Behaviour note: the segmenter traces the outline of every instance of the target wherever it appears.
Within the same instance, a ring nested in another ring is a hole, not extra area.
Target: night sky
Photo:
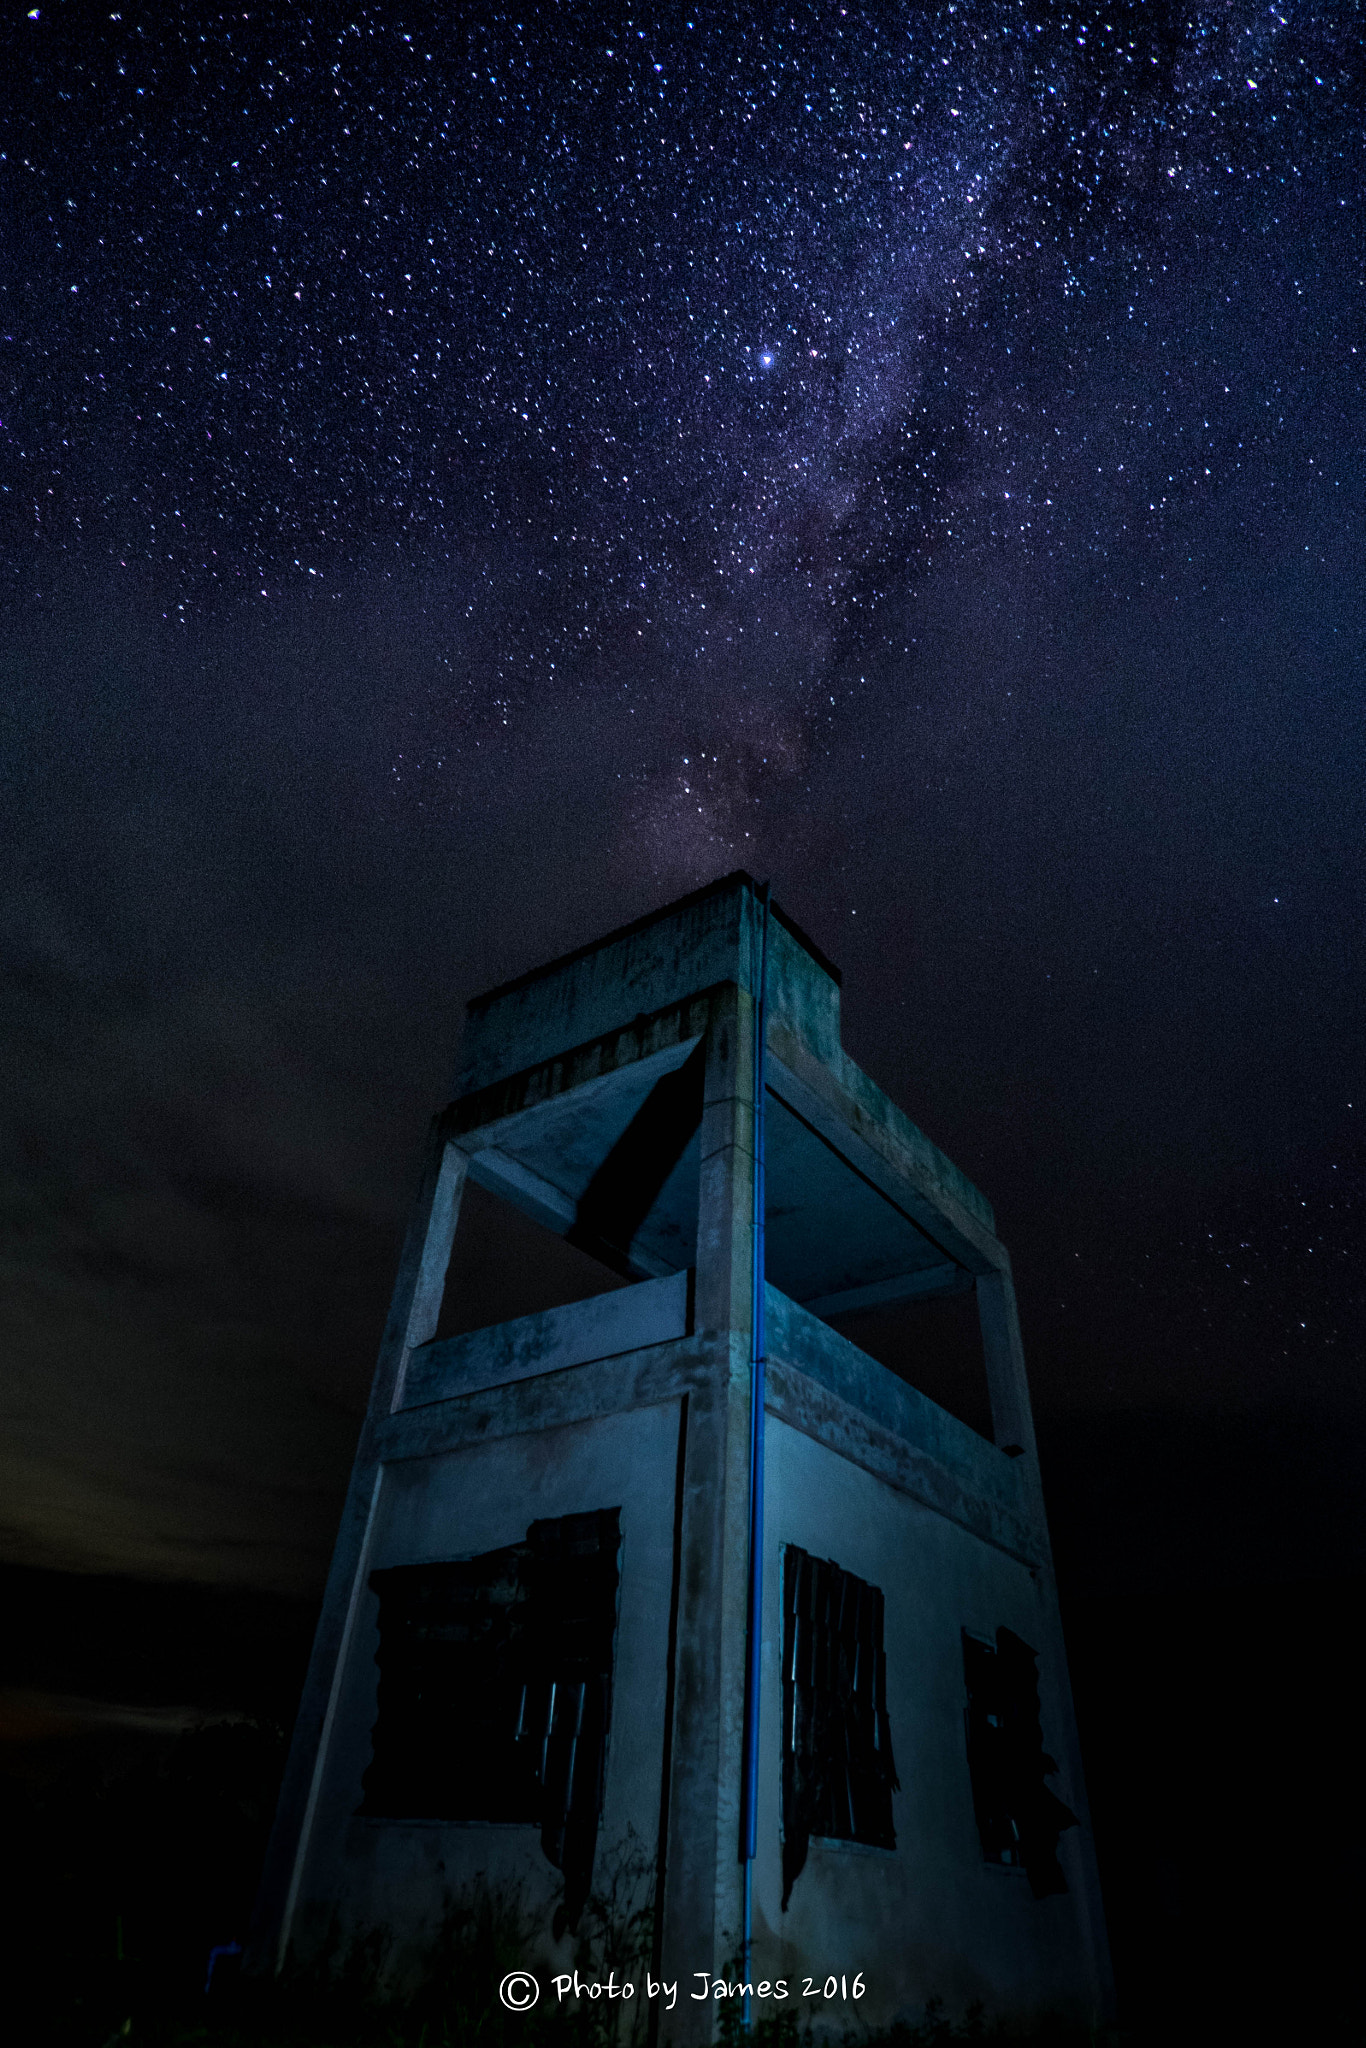
[[[990,1196],[1015,1261],[1063,1586],[1073,1597],[1290,1580],[1360,1568],[1363,1143],[1363,483],[1366,479],[1363,14],[1351,5],[1000,5],[617,8],[11,7],[2,33],[0,595],[3,864],[3,1553],[12,1563],[313,1593],[325,1568],[428,1114],[446,1097],[467,997],[741,865],[760,877],[842,968],[848,1049]],[[499,1260],[488,1216],[474,1218],[467,1268]]]

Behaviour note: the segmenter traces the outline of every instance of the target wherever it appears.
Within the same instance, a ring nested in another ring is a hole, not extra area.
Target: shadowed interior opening
[[[826,1318],[840,1334],[990,1442],[993,1433],[977,1300],[970,1290],[895,1306]]]
[[[466,1183],[437,1330],[438,1338],[455,1336],[528,1315],[571,1304],[632,1284],[597,1258],[471,1180]]]
[[[1055,1760],[1044,1750],[1036,1651],[1011,1630],[1000,1627],[994,1645],[964,1630],[962,1637],[966,1696],[965,1733],[975,1813],[984,1860],[1025,1870],[1036,1899],[1068,1890],[1056,1852],[1060,1833],[1078,1824],[1075,1816],[1045,1783],[1058,1770]]]
[[[392,1567],[370,1573],[370,1586],[379,1598],[378,1699],[360,1814],[373,1818],[539,1825],[544,1855],[565,1877],[554,1932],[576,1927],[589,1890],[603,1794],[619,1586],[620,1510],[615,1508],[532,1522],[525,1541],[469,1558]]]
[[[783,1548],[781,1809],[782,1815],[782,1910],[787,1910],[794,1884],[804,1868],[812,1835],[890,1849],[896,1846],[891,1795],[898,1787],[887,1707],[882,1590],[790,1543]]]

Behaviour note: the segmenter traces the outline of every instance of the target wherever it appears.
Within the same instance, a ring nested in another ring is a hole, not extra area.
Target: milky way
[[[4,171],[14,235],[6,314],[6,512],[11,574],[27,594],[55,550],[114,562],[182,620],[225,600],[266,607],[298,592],[336,593],[358,569],[390,577],[455,565],[464,597],[442,626],[453,705],[471,691],[502,715],[531,689],[649,688],[770,699],[747,718],[818,729],[910,649],[918,580],[936,553],[1006,546],[1025,575],[1087,560],[1122,579],[1140,554],[1155,576],[1174,525],[1274,450],[1313,366],[1315,419],[1297,422],[1306,484],[1333,494],[1362,321],[1355,251],[1360,49],[1349,9],[1024,6],[1012,3],[928,11],[839,9],[485,13],[475,26],[393,8],[311,19],[293,11],[34,14],[11,37],[34,82],[11,119]]]
[[[993,1197],[1017,1256],[1046,1444],[1056,1415],[1205,1416],[1214,1443],[1232,1406],[1269,1442],[1305,1401],[1312,1443],[1336,1442],[1364,1308],[1351,1250],[1362,1201],[1362,734],[1366,97],[1361,11],[1342,5],[1000,5],[554,10],[35,7],[3,30],[0,589],[8,976],[0,1023],[13,1090],[11,1355],[22,1360],[16,1525],[37,1556],[306,1583],[324,1552],[380,1318],[415,1135],[448,1079],[460,999],[739,864],[765,876],[846,970],[849,1045]],[[1112,1463],[1086,1455],[1103,1493],[1073,1524],[1123,1540]]]

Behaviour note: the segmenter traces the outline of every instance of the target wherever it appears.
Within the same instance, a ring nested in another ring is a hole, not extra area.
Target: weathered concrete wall
[[[918,2011],[935,1994],[954,2008],[980,1998],[989,2009],[1023,2011],[1053,2003],[1090,2004],[1075,1893],[1036,1901],[1024,1871],[985,1863],[977,1835],[965,1742],[962,1628],[993,1638],[1002,1623],[1036,1645],[1048,1623],[1030,1567],[772,1415],[767,1433],[765,1607],[760,1833],[755,1892],[755,1972],[769,1978],[864,1971],[868,1994],[857,2007],[827,2009],[830,2023],[883,2024]],[[779,1837],[781,1594],[780,1549],[792,1542],[881,1588],[885,1596],[888,1707],[900,1789],[894,1800],[895,1851],[815,1839],[785,1915],[782,1911]],[[1057,1724],[1056,1701],[1044,1698],[1045,1735]],[[1055,1779],[1061,1797],[1070,1801],[1074,1788]]]
[[[620,935],[470,1003],[455,1094],[461,1096],[482,1088],[702,992],[733,981],[752,994],[760,960],[752,889],[738,881],[687,901]],[[781,948],[772,946],[771,996],[788,1022],[823,1057],[838,1044],[839,985],[783,931]],[[802,953],[802,965],[788,961],[788,949]]]
[[[1012,2009],[1085,1998],[1074,1897],[1036,1901],[1022,1872],[986,1865],[977,1839],[964,1741],[961,1628],[992,1637],[1003,1623],[1036,1644],[1046,1629],[1036,1568],[1015,1552],[1030,1538],[1024,1521],[1008,1528],[1014,1551],[943,1511],[943,1499],[1022,1517],[1012,1462],[770,1289],[776,1340],[768,1441],[760,1848],[755,1891],[755,1973],[793,1979],[864,1970],[868,1996],[845,2016],[873,2024],[918,2011],[930,1995]],[[472,1432],[473,1441],[386,1464],[364,1573],[387,1564],[460,1557],[522,1539],[530,1519],[621,1504],[623,1531],[619,1630],[598,1881],[629,1845],[652,1868],[657,1849],[680,1408],[677,1398],[604,1415],[603,1405],[648,1391],[613,1360],[555,1373],[567,1401],[580,1386],[596,1414],[538,1429],[532,1387],[512,1386],[424,1407],[399,1423]],[[788,1542],[835,1561],[885,1592],[889,1711],[899,1776],[894,1853],[816,1839],[786,1915],[780,1911],[780,1549]],[[294,1918],[293,1938],[305,1952],[336,1909],[355,1928],[388,1923],[417,1938],[437,1924],[444,1896],[476,1881],[521,1883],[548,1964],[557,1952],[548,1930],[558,1881],[541,1852],[536,1828],[400,1822],[357,1817],[375,1712],[376,1600],[366,1589],[341,1682]],[[708,1776],[706,1807],[676,1804],[669,1851],[675,1884],[687,1889],[706,1874],[689,1868],[701,1831],[715,1855],[716,1921],[690,1941],[683,1913],[673,1913],[667,1973],[724,1969],[739,1936],[724,1910],[738,1895],[733,1813],[714,1744],[710,1769],[694,1754],[687,1776]],[[880,1416],[920,1462],[876,1474],[856,1422]],[[707,1346],[683,1341],[639,1355],[662,1378],[677,1370],[699,1390],[708,1375]],[[684,1655],[706,1662],[716,1621],[703,1587],[679,1629]],[[717,1500],[703,1488],[697,1539],[705,1544]],[[831,1445],[848,1430],[854,1456]]]
[[[364,1573],[389,1565],[454,1559],[522,1541],[531,1520],[620,1505],[622,1512],[621,1584],[604,1809],[597,1842],[600,1872],[632,1844],[653,1863],[658,1829],[679,1420],[677,1401],[389,1464],[385,1469]],[[476,1883],[520,1882],[549,1956],[556,1951],[548,1930],[559,1877],[542,1854],[538,1828],[364,1818],[357,1815],[376,1712],[377,1597],[366,1586],[343,1673],[295,1907],[292,1936],[302,1953],[319,1940],[334,1910],[353,1929],[388,1925],[417,1940],[439,1922],[444,1896]],[[572,1958],[573,1938],[566,1936],[559,1953]]]

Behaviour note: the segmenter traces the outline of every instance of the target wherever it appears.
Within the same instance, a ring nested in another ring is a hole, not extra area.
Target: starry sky
[[[1363,12],[1352,5],[1175,4],[426,9],[15,6],[0,31],[0,705],[5,1426],[0,1551],[16,1562],[312,1591],[325,1567],[427,1115],[446,1095],[467,996],[740,865],[760,876],[843,970],[846,1045],[989,1195],[1015,1260],[1062,1576],[1083,1591],[1274,1580],[1360,1567],[1363,1138],[1363,483],[1366,479]],[[477,1213],[462,1252],[471,1286],[535,1253]]]

